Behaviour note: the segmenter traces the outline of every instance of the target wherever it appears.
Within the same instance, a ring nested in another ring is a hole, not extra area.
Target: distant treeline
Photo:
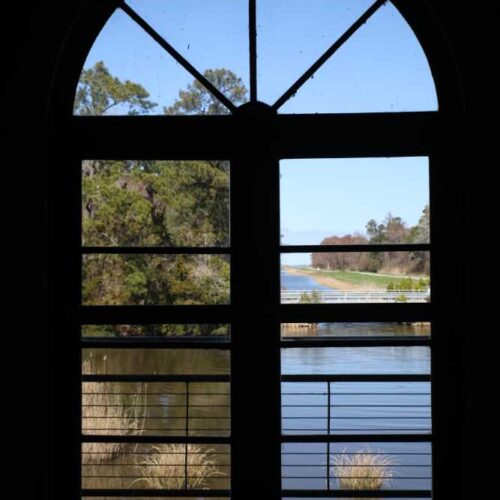
[[[316,268],[331,270],[351,270],[371,272],[387,271],[400,274],[415,273],[428,274],[430,265],[428,252],[416,251],[412,252],[373,252],[355,253],[351,252],[329,253],[313,253],[311,257],[311,265]],[[347,245],[428,243],[430,239],[430,217],[429,206],[425,205],[417,225],[408,227],[401,217],[394,217],[390,212],[381,224],[372,218],[366,225],[366,236],[356,233],[343,236],[331,236],[321,240],[321,245]]]

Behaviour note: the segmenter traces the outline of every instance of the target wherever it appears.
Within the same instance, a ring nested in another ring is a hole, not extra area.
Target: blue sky
[[[381,223],[389,212],[394,216],[400,216],[409,227],[417,224],[424,207],[429,201],[428,161],[427,157],[401,158],[317,159],[284,160],[280,161],[280,194],[281,232],[283,244],[319,244],[323,238],[334,235],[341,236],[358,232],[364,235],[366,223],[372,218]],[[310,254],[286,254],[281,261],[285,264],[308,264]]]
[[[299,91],[295,97],[283,106],[280,112],[363,112],[436,110],[437,102],[432,76],[424,54],[412,31],[393,5],[388,3],[377,12]],[[258,77],[259,99],[272,104],[371,4],[373,0],[258,0]],[[128,0],[129,4],[201,72],[207,69],[225,67],[239,75],[248,87],[248,0]],[[180,90],[192,81],[192,77],[167,54],[122,11],[118,9],[102,30],[88,56],[85,68],[102,59],[114,75],[141,83],[150,93],[153,100],[160,104],[155,113],[162,113],[162,106],[172,104]]]
[[[428,201],[427,158],[401,158],[397,159],[331,160],[288,160],[281,163],[281,198],[283,243],[319,243],[324,236],[362,231],[370,217],[381,221],[388,212],[400,216],[410,225],[416,224],[424,206]],[[279,111],[285,113],[427,111],[438,108],[433,79],[424,53],[410,28],[392,4],[388,3],[377,12]],[[258,99],[271,104],[374,2],[370,0],[258,0]],[[248,56],[248,0],[128,0],[129,4],[201,72],[210,68],[228,68],[240,76],[248,88],[249,83]],[[102,59],[113,75],[142,84],[151,93],[151,99],[158,104],[155,114],[162,114],[162,108],[173,103],[182,89],[192,82],[192,77],[121,10],[117,10],[109,20],[95,42],[85,63],[88,68]],[[308,263],[308,255],[287,255],[283,261],[289,264]]]

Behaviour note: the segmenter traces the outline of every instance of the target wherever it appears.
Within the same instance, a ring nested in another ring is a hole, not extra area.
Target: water
[[[282,270],[281,275],[281,286],[286,289],[295,290],[330,290],[333,288],[324,286],[318,283],[312,278],[308,276],[290,274]]]
[[[282,433],[287,434],[386,434],[396,433],[425,434],[430,431],[430,383],[423,382],[332,382],[329,389],[327,382],[282,382]],[[145,384],[116,383],[84,383],[83,410],[85,432],[89,434],[130,434],[176,436],[190,435],[228,436],[230,432],[229,382],[192,383],[188,389],[184,382],[157,382]],[[355,459],[358,455],[390,458],[392,479],[385,487],[404,489],[431,489],[431,449],[429,443],[339,443],[322,443],[289,443],[282,446],[282,465],[283,489],[321,489],[327,486],[328,462],[330,466],[330,488],[342,487],[337,476],[342,475],[342,469],[333,467],[340,458]],[[282,374],[430,374],[430,350],[426,347],[380,347],[336,348],[291,348],[282,350],[281,361]],[[86,349],[83,354],[85,372],[103,374],[229,374],[229,352],[220,350],[124,349]],[[83,485],[87,488],[129,488],[133,481],[133,487],[182,487],[182,482],[174,483],[167,478],[161,483],[149,484],[139,479],[141,475],[170,476],[180,473],[172,466],[145,464],[153,445],[129,445],[112,448],[113,445],[91,444],[84,447],[83,475]],[[324,323],[308,333],[312,335],[341,336],[419,335],[429,333],[428,327],[390,323]],[[216,464],[221,475],[208,480],[204,487],[229,488],[230,450],[222,445],[210,445],[202,448]],[[284,284],[289,288],[312,289],[324,288],[308,277],[283,274]],[[179,456],[182,464],[185,448],[178,444],[183,449],[163,449],[163,457]],[[192,464],[197,455],[195,449],[189,449],[188,463]],[[116,406],[126,408],[126,413],[117,414],[110,410]],[[187,420],[186,415],[188,400],[190,406]]]

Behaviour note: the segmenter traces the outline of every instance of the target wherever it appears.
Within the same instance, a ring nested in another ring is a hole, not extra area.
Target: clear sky
[[[288,113],[305,112],[363,112],[436,110],[437,102],[433,81],[426,58],[412,31],[393,5],[388,3],[379,10],[299,91],[280,111]],[[373,2],[368,0],[258,0],[258,98],[271,104],[286,91],[294,82]],[[128,0],[129,4],[201,72],[210,68],[228,68],[240,76],[248,87],[248,0]],[[172,104],[180,90],[192,81],[192,77],[167,54],[137,25],[122,10],[117,10],[109,20],[96,41],[85,64],[87,68],[102,59],[114,75],[140,83],[150,92],[153,100],[160,104],[155,113],[162,113],[163,106]]]
[[[284,243],[319,243],[324,236],[362,231],[370,217],[381,221],[388,212],[400,216],[410,225],[415,225],[428,198],[427,158],[403,158],[398,159],[328,160],[294,160],[282,162],[281,224]],[[436,110],[438,105],[432,76],[424,53],[410,28],[392,4],[388,3],[379,10],[279,111],[284,113],[425,111]],[[258,99],[271,104],[372,4],[374,0],[258,0]],[[210,68],[227,68],[236,73],[249,87],[248,38],[248,0],[127,0],[129,4],[201,72]],[[192,82],[192,76],[181,67],[121,10],[117,10],[100,33],[85,62],[87,68],[102,60],[114,76],[143,84],[158,105],[152,113],[161,115],[163,107],[173,103],[182,89]],[[289,264],[308,263],[309,255],[287,255],[284,261]]]
[[[282,244],[318,244],[327,236],[341,236],[358,232],[365,235],[365,225],[371,218],[381,223],[389,212],[394,216],[399,216],[410,226],[416,225],[429,198],[428,161],[426,157],[409,158],[314,159],[282,160],[280,164],[280,203]],[[285,254],[282,260],[284,264],[309,264],[309,254]]]

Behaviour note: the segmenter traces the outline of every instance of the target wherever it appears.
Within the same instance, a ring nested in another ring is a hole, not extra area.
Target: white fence
[[[408,291],[402,290],[380,291],[364,290],[352,291],[328,290],[281,290],[281,303],[290,304],[305,302],[304,298],[307,297],[309,303],[384,303],[405,302],[420,303],[430,301],[430,289],[422,291]]]

